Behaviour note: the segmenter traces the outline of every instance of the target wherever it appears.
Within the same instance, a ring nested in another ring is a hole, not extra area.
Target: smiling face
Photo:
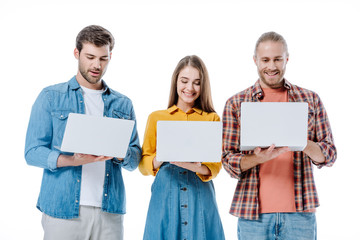
[[[179,73],[177,80],[177,88],[178,100],[176,105],[185,112],[186,112],[195,105],[196,98],[197,99],[200,95],[200,91],[201,87],[200,84],[201,80],[200,79],[200,75],[199,71],[195,68],[191,66],[185,66]]]
[[[94,44],[88,43],[84,43],[80,53],[76,48],[73,53],[78,61],[78,72],[76,78],[78,80],[79,84],[85,87],[92,89],[102,89],[102,82],[100,81],[102,77],[105,73],[107,69],[108,64],[111,58],[111,53],[109,49],[109,45],[105,45],[100,47],[95,46]]]
[[[265,88],[278,88],[283,86],[283,78],[285,73],[286,67],[288,60],[288,56],[286,50],[281,42],[267,41],[260,43],[257,48],[256,55],[254,57],[254,61],[257,67],[258,73],[261,81],[260,82],[261,86]]]

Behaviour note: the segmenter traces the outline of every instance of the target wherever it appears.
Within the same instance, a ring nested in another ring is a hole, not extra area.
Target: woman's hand
[[[211,175],[211,172],[208,167],[204,165],[199,162],[171,162],[171,164],[173,164],[179,167],[189,170],[193,172],[198,173],[204,176]]]
[[[161,166],[163,162],[159,161],[156,160],[156,155],[153,160],[153,169],[157,169]]]

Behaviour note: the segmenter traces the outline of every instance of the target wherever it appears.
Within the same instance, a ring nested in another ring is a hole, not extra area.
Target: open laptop
[[[157,121],[157,142],[156,157],[158,161],[164,161],[168,162],[171,161],[194,162],[221,162],[222,146],[222,122],[202,121]]]
[[[135,122],[132,120],[128,120],[94,116],[74,113],[70,113],[68,117],[62,143],[60,150],[64,152],[78,153],[107,156],[120,158],[124,158],[126,155]]]
[[[300,102],[243,102],[241,105],[241,127],[240,150],[244,151],[248,150],[252,150],[257,147],[266,148],[273,144],[277,147],[287,146],[293,151],[301,151],[306,147],[307,143],[308,113],[308,103]]]

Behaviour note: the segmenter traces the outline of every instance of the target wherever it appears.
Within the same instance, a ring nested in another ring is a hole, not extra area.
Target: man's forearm
[[[60,154],[57,160],[57,167],[77,166],[100,161],[104,161],[112,159],[113,157],[102,156],[98,156],[86,154],[82,154],[76,153],[75,154],[71,156],[69,155]]]
[[[289,147],[284,147],[276,148],[275,145],[271,145],[270,147],[265,149],[261,149],[260,147],[255,148],[254,153],[252,154],[244,155],[241,160],[240,164],[241,172],[246,171],[260,164],[264,163],[273,159],[286,152],[290,151]]]
[[[311,159],[317,163],[321,163],[325,162],[325,157],[321,150],[321,148],[314,142],[310,140],[308,140],[307,145],[303,151],[306,155],[308,155]]]
[[[256,155],[254,154],[247,154],[249,155],[244,155],[241,159],[240,164],[240,168],[241,172],[244,172],[260,164],[258,159]]]
[[[64,155],[65,154],[60,154],[57,161],[57,167],[59,168],[61,167],[72,166],[73,163],[75,161],[73,160],[74,156]]]

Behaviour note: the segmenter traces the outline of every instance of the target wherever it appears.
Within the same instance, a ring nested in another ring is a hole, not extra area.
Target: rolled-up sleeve
[[[56,150],[52,150],[51,147],[53,133],[51,116],[50,107],[50,100],[46,91],[44,89],[39,95],[36,100],[32,107],[31,113],[26,136],[25,145],[25,158],[26,162],[30,165],[39,167],[53,171],[57,171],[57,160],[60,152]]]
[[[334,163],[336,159],[337,155],[336,147],[335,146],[331,129],[329,120],[326,111],[322,102],[319,96],[315,94],[315,104],[316,108],[315,115],[315,128],[316,132],[315,139],[312,140],[317,143],[321,150],[325,158],[325,162],[321,163],[313,163],[319,168],[326,166],[331,167]]]
[[[222,162],[224,169],[229,173],[232,178],[240,179],[241,172],[240,163],[241,159],[243,155],[240,151],[239,147],[240,145],[240,125],[238,113],[241,111],[235,107],[230,98],[226,103],[224,108],[223,117],[223,143]]]
[[[137,129],[137,124],[135,114],[133,107],[131,107],[131,119],[135,121],[135,122],[134,126],[129,145],[126,156],[125,157],[123,161],[118,162],[121,166],[127,170],[131,171],[135,170],[138,166],[141,158],[141,150]]]

